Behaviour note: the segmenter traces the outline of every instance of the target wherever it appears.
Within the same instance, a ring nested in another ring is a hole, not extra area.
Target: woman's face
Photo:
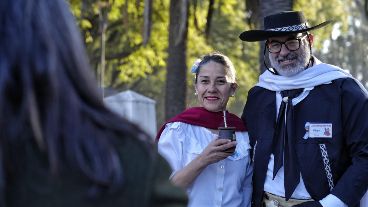
[[[209,61],[209,62],[201,66],[197,79],[197,83],[195,84],[195,88],[198,95],[197,95],[200,105],[209,111],[216,112],[220,111],[225,110],[229,97],[234,94],[237,86],[236,83],[228,83],[229,78],[226,75],[225,67],[222,65],[213,61]]]

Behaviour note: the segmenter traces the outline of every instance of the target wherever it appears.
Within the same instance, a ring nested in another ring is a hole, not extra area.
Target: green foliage
[[[95,69],[97,74],[99,74],[98,68],[100,59],[100,25],[99,16],[102,9],[107,13],[106,50],[107,64],[105,74],[104,85],[119,90],[130,88],[155,99],[158,105],[159,124],[162,119],[163,110],[162,105],[165,73],[168,42],[169,0],[162,0],[154,1],[153,8],[151,37],[149,43],[145,46],[140,46],[142,39],[144,1],[128,0],[110,1],[102,8],[98,1],[89,1],[82,12],[82,0],[77,0],[70,1],[72,11],[77,19],[85,39],[86,45],[91,58],[91,62]],[[195,14],[193,5],[190,6],[189,26],[188,35],[187,65],[191,66],[194,60],[210,52],[219,51],[230,57],[237,70],[239,89],[237,97],[238,102],[231,101],[230,108],[239,107],[231,110],[239,113],[245,100],[247,91],[255,81],[257,64],[256,57],[258,52],[256,48],[245,48],[242,42],[238,39],[238,35],[247,27],[244,22],[245,16],[243,3],[240,7],[237,0],[222,1],[216,0],[210,35],[207,40],[204,34],[206,23],[208,1],[199,0]],[[193,83],[191,78],[188,78],[188,106],[196,105],[196,100],[193,96]],[[108,59],[114,54],[124,53],[130,54],[121,58]],[[197,20],[197,27],[194,23],[194,15]],[[192,78],[189,68],[188,75]]]
[[[366,15],[364,7],[364,0],[357,0],[352,2],[347,9],[349,10],[348,25],[348,32],[342,33],[338,36],[332,36],[328,41],[328,47],[325,47],[323,51],[321,51],[319,55],[323,61],[336,65],[346,70],[350,71],[351,74],[359,80],[368,88],[368,70],[365,68],[368,64],[368,49],[366,43],[368,40],[368,20],[365,15]]]
[[[146,73],[150,73],[150,67],[147,66],[150,62],[144,61],[152,57],[150,50],[156,50],[148,46],[148,52],[142,51],[145,49],[139,46],[142,44],[142,29],[143,21],[144,1],[122,0],[108,0],[104,1],[92,0],[71,0],[70,3],[72,12],[76,17],[85,39],[87,49],[91,58],[91,62],[97,72],[100,60],[101,42],[101,29],[102,21],[101,17],[107,17],[103,20],[107,23],[106,36],[106,63],[107,65],[105,73],[117,74],[115,73],[120,70],[119,79],[114,79],[118,83],[110,84],[105,81],[105,85],[116,85],[134,81],[136,78],[145,77]],[[132,66],[141,68],[139,70],[133,69]],[[138,64],[139,60],[143,63]]]
[[[164,95],[168,38],[169,10],[170,0],[153,0],[151,37],[147,45],[142,44],[143,38],[144,16],[144,0],[69,0],[70,7],[77,20],[86,44],[87,50],[91,60],[91,64],[95,70],[96,75],[99,75],[101,47],[101,17],[106,17],[107,28],[106,33],[106,64],[104,84],[118,91],[128,89],[132,89],[156,100],[157,104],[158,124],[163,123],[164,105]],[[189,107],[197,104],[194,94],[192,76],[189,69],[195,60],[208,52],[219,51],[228,56],[233,62],[237,71],[238,90],[235,99],[230,99],[229,108],[232,112],[240,114],[246,100],[247,92],[253,84],[257,81],[259,64],[258,60],[259,54],[259,43],[246,43],[239,40],[238,35],[243,31],[249,29],[246,19],[245,1],[235,0],[215,0],[214,9],[209,36],[205,36],[209,0],[190,0],[188,39],[187,48],[188,81],[187,82],[188,90],[187,102]],[[311,25],[317,24],[325,20],[332,19],[340,23],[342,32],[347,31],[347,19],[348,13],[346,8],[352,0],[294,0],[294,10],[302,10],[309,19]],[[316,36],[315,43],[316,48],[320,49],[324,40],[329,38],[332,30],[332,26],[327,27],[313,32]],[[194,11],[194,2],[198,2]]]
[[[342,32],[347,32],[347,21],[349,12],[348,11],[349,6],[346,6],[351,4],[351,0],[326,0],[322,1],[318,0],[296,0],[293,5],[295,10],[303,11],[310,25],[316,25],[325,21],[330,20],[334,21],[334,24],[339,24]],[[316,30],[312,32],[315,36],[315,43],[314,47],[319,50],[323,47],[323,42],[331,36],[333,29],[333,25],[329,25],[329,26]]]
[[[232,61],[237,72],[237,82],[239,86],[236,95],[236,99],[230,99],[229,105],[229,110],[235,113],[240,114],[246,99],[247,92],[251,86],[255,83],[258,72],[256,71],[258,67],[258,47],[249,48],[238,37],[241,32],[248,28],[245,22],[245,12],[244,3],[240,3],[236,0],[226,0],[228,1],[215,0],[214,11],[210,32],[210,35],[207,40],[205,39],[204,32],[206,24],[207,11],[208,7],[208,1],[199,1],[197,7],[197,11],[194,15],[193,8],[189,21],[188,56],[188,66],[191,66],[196,59],[209,52],[218,51],[228,56]],[[197,101],[193,94],[194,92],[192,78],[189,78],[189,84],[187,102],[190,106],[196,105]],[[194,24],[194,16],[195,14],[198,21],[198,30]],[[190,73],[188,77],[192,77]]]

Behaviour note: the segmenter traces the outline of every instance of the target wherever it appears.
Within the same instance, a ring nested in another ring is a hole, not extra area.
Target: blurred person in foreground
[[[76,206],[80,207],[85,206],[93,207],[126,206],[142,207],[147,206],[186,206],[186,192],[174,186],[168,181],[171,167],[159,156],[150,138],[138,128],[108,110],[104,105],[93,78],[80,35],[75,22],[64,0],[0,0],[0,7],[0,163],[0,206],[30,207],[50,206],[57,207]]]
[[[252,168],[249,155],[250,148],[248,135],[245,126],[240,118],[233,114],[225,110],[230,96],[234,96],[237,85],[235,80],[236,76],[234,67],[230,59],[221,53],[216,52],[204,56],[203,58],[196,61],[192,68],[192,72],[195,73],[195,93],[198,97],[199,107],[190,108],[181,113],[170,120],[162,127],[157,136],[159,153],[167,159],[173,170],[171,177],[171,181],[178,186],[185,187],[189,195],[189,206],[194,207],[220,206],[225,207],[245,207],[250,206],[251,190],[251,182]],[[219,127],[234,127],[234,132],[236,137],[236,141],[230,140],[231,136],[227,137],[219,138]]]
[[[259,78],[259,82],[249,92],[242,119],[248,124],[250,140],[254,147],[253,206],[258,207],[290,206],[307,207],[352,207],[359,206],[359,201],[367,190],[368,175],[368,94],[364,87],[348,73],[338,67],[321,62],[312,54],[313,36],[310,31],[327,25],[329,21],[313,26],[309,26],[302,12],[287,11],[264,17],[265,29],[245,31],[240,35],[240,39],[251,42],[265,40],[265,47],[264,54],[268,53],[271,66]]]

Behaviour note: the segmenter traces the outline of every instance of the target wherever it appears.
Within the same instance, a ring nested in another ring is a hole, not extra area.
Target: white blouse
[[[189,198],[189,207],[196,207],[219,206],[226,207],[245,207],[250,206],[252,190],[251,184],[252,174],[252,167],[250,163],[249,149],[250,150],[248,132],[236,132],[237,145],[234,154],[225,159],[213,164],[208,165],[198,176],[187,190]],[[179,122],[175,122],[167,124],[159,139],[158,146],[159,153],[169,162],[173,170],[172,176],[178,171],[188,164],[200,154],[211,141],[218,136],[206,128]]]

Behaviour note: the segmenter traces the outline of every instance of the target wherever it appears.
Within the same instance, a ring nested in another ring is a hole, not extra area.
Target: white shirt
[[[248,132],[236,132],[237,145],[234,154],[225,159],[213,164],[207,166],[198,176],[187,190],[189,198],[189,207],[213,207],[217,206],[228,207],[245,207],[250,206],[252,190],[251,184],[252,174],[252,167],[250,164],[249,150],[250,150]],[[173,170],[173,175],[187,165],[200,154],[211,141],[216,138],[216,134],[205,128],[180,122],[176,122],[167,124],[159,139],[158,146],[159,153],[169,162]]]

